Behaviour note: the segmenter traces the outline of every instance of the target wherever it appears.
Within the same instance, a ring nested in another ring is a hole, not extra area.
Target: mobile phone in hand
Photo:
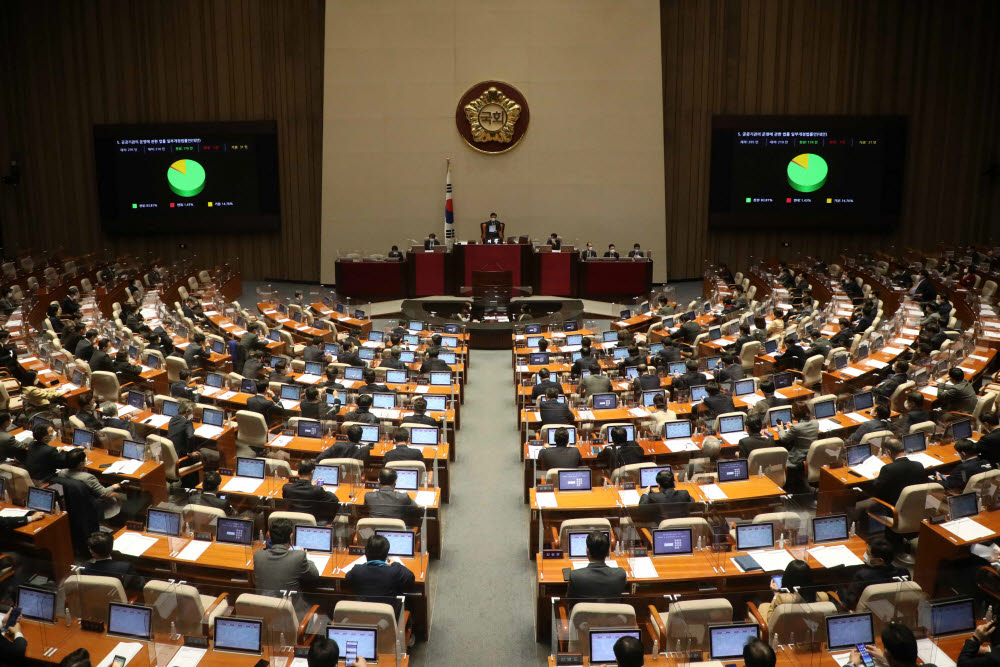
[[[125,657],[120,655],[116,655],[113,660],[112,667],[124,667],[126,661]]]
[[[22,611],[20,607],[14,606],[10,611],[4,624],[4,630],[8,629],[15,625],[18,621]]]
[[[356,664],[357,652],[357,641],[347,641],[346,643],[345,655],[345,659],[347,667],[351,667]]]
[[[874,667],[874,662],[867,650],[866,646],[860,643],[856,645],[856,646],[865,667]]]

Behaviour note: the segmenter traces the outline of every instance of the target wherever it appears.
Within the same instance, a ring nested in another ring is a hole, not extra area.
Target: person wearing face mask
[[[62,452],[50,443],[56,442],[56,433],[50,422],[37,425],[32,430],[33,441],[30,443],[25,461],[25,467],[33,480],[45,480],[55,474],[57,470],[67,467],[67,452]]]
[[[497,213],[491,213],[488,221],[481,223],[481,241],[485,244],[501,244],[504,233],[504,223],[498,220]]]
[[[908,576],[908,571],[893,565],[893,548],[890,542],[884,537],[876,536],[869,541],[867,549],[863,557],[864,565],[856,570],[850,582],[841,597],[848,609],[854,609],[865,588],[875,584],[890,583],[897,577]]]
[[[581,259],[589,259],[597,257],[597,252],[595,251],[591,242],[587,242],[585,249],[581,251]]]

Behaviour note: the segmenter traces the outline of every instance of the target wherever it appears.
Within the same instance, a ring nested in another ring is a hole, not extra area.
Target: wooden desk
[[[68,515],[65,511],[52,514],[48,514],[41,520],[29,523],[14,530],[15,539],[28,543],[39,550],[48,551],[54,578],[58,580],[68,575],[74,562],[73,547],[70,532]],[[0,508],[25,509],[8,503],[0,502]]]
[[[358,332],[365,336],[371,331],[372,325],[371,320],[364,320],[355,318],[346,313],[340,313],[321,302],[314,302],[309,304],[311,309],[324,317]]]
[[[627,319],[614,321],[611,324],[611,330],[626,330],[635,332],[644,331],[654,324],[661,321],[663,319],[653,311],[642,313],[634,315]]]
[[[152,460],[146,460],[135,473],[129,474],[116,473],[112,475],[116,480],[124,480],[137,483],[139,488],[150,496],[151,505],[166,501],[168,496],[164,463]],[[124,459],[110,453],[103,449],[95,447],[88,451],[86,465],[87,471],[99,477],[108,476],[104,471],[108,466]]]
[[[970,544],[996,540],[1000,534],[1000,509],[981,512],[972,519],[990,530],[991,534],[975,540],[965,540],[955,535],[940,525],[934,525],[925,520],[921,524],[919,534],[919,546],[915,554],[914,581],[933,598],[935,593],[939,571],[942,563],[960,556],[968,556]]]
[[[260,313],[272,324],[279,324],[284,328],[290,330],[294,337],[303,342],[311,342],[312,337],[319,337],[328,342],[336,341],[336,331],[315,328],[287,317],[276,310],[276,305],[269,302],[259,302],[257,306]]]

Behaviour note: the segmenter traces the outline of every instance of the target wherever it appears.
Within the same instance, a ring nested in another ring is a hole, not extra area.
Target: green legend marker
[[[792,158],[787,167],[787,179],[790,186],[797,191],[805,193],[813,192],[821,188],[825,184],[828,173],[828,167],[826,161],[817,154],[805,153]]]
[[[205,184],[205,169],[197,162],[190,159],[180,159],[169,166],[167,174],[168,182],[171,189],[176,195],[183,197],[193,197],[203,191]]]
[[[746,203],[751,203],[751,198],[749,197],[746,198]]]
[[[133,203],[132,206],[133,209],[136,209],[137,208],[137,204],[135,203]]]

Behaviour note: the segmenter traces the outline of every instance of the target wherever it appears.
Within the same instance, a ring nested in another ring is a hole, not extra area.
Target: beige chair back
[[[27,470],[19,466],[4,464],[0,464],[0,477],[6,480],[6,486],[11,499],[18,503],[24,503],[27,499],[29,489],[34,485]]]
[[[115,373],[107,371],[96,371],[91,374],[91,387],[95,397],[99,403],[108,402],[119,402],[121,391],[119,381]]]
[[[750,341],[742,345],[740,353],[741,364],[745,372],[752,372],[754,368],[755,357],[758,355],[764,344],[759,341]]]
[[[418,484],[424,487],[427,483],[427,479],[428,475],[426,466],[423,461],[393,461],[385,464],[384,468],[395,469],[414,469],[418,470]]]
[[[921,432],[925,433],[927,435],[928,439],[934,435],[936,430],[936,423],[933,421],[926,421],[910,425],[908,433],[911,434]]]
[[[798,643],[826,642],[826,626],[825,617],[837,613],[836,606],[831,602],[825,601],[810,603],[789,603],[777,605],[771,612],[771,616],[767,630],[770,636],[777,636],[779,642],[788,643],[790,637],[794,636]]]
[[[333,625],[359,625],[377,628],[377,652],[382,655],[397,655],[406,652],[405,639],[397,622],[394,608],[391,604],[348,600],[341,600],[336,605],[333,612]]]
[[[823,438],[811,443],[806,457],[807,481],[812,484],[818,483],[820,478],[820,469],[826,465],[830,465],[839,460],[845,444],[842,438]]]
[[[640,480],[641,470],[644,468],[651,468],[660,467],[655,462],[643,462],[642,463],[630,464],[622,466],[612,471],[612,482],[616,484],[620,482],[636,482],[637,486]]]
[[[822,382],[822,370],[824,359],[823,355],[814,355],[805,360],[802,373],[803,373],[802,384],[807,387],[812,387]]]
[[[210,532],[214,537],[217,533],[216,523],[218,518],[225,518],[226,514],[224,510],[220,508],[206,506],[194,504],[187,504],[182,509],[183,515],[188,524],[190,530],[196,532]]]
[[[116,602],[127,603],[127,599],[122,582],[116,577],[95,576],[74,574],[68,577],[62,584],[62,590],[65,600],[65,606],[68,607],[73,618],[97,621],[108,623],[108,606],[110,602]]]
[[[237,423],[236,444],[256,448],[265,448],[268,438],[268,428],[266,420],[262,414],[246,410],[238,410],[234,416]]]
[[[898,519],[896,524],[893,528],[894,532],[902,534],[918,533],[921,522],[928,516],[928,494],[939,493],[943,492],[943,487],[936,483],[926,483],[905,487],[901,493],[896,505]],[[932,500],[931,505],[936,504]]]
[[[786,471],[788,452],[784,447],[769,447],[752,450],[748,458],[749,475],[755,475],[761,472],[779,486],[784,486],[786,479]]]
[[[234,615],[240,617],[258,618],[264,621],[265,643],[282,632],[290,642],[298,636],[298,630],[299,620],[291,599],[246,593],[238,596],[235,603]]]
[[[614,541],[614,533],[610,521],[605,518],[574,518],[561,521],[558,533],[559,537],[559,546],[565,551],[569,551],[569,540],[568,536],[570,532],[576,532],[607,531],[613,544]]]
[[[969,478],[962,493],[968,493],[974,491],[979,495],[983,497],[989,497],[993,496],[998,486],[1000,486],[1000,470],[996,469],[992,469],[985,472],[975,474]]]
[[[589,658],[589,634],[593,630],[636,627],[636,614],[634,608],[627,604],[613,604],[586,602],[579,602],[574,605],[569,617],[569,635],[568,650],[572,653],[580,653]]]
[[[274,511],[268,516],[267,525],[269,530],[275,521],[282,519],[290,520],[293,526],[300,525],[315,526],[317,523],[314,516],[306,513],[289,511]]]
[[[358,520],[356,528],[356,532],[359,544],[364,545],[370,537],[374,535],[375,530],[406,530],[407,527],[403,519],[380,517],[366,517]]]
[[[340,475],[339,477],[340,483],[347,483],[353,480],[361,481],[363,474],[363,468],[361,460],[350,458],[327,458],[322,460],[321,465],[328,466],[336,466],[340,468]]]
[[[726,624],[733,622],[733,608],[731,602],[723,597],[706,599],[675,602],[670,604],[666,613],[659,613],[668,640],[680,640],[682,651],[709,650],[708,629],[709,625]]]
[[[871,611],[874,617],[876,636],[880,634],[884,626],[893,621],[901,623],[911,628],[919,627],[920,612],[927,600],[927,595],[915,581],[904,581],[869,585],[863,590],[857,605],[857,612]]]
[[[196,587],[185,584],[178,584],[157,580],[149,580],[143,588],[143,603],[153,608],[152,621],[152,631],[156,634],[165,634],[171,631],[172,624],[178,633],[187,636],[204,636],[205,630],[212,627],[214,618],[227,614],[231,608],[224,602],[209,610],[216,599],[208,595],[200,595]]]
[[[172,383],[180,381],[180,377],[179,374],[181,370],[189,370],[187,362],[181,357],[170,355],[165,360],[168,382]]]

